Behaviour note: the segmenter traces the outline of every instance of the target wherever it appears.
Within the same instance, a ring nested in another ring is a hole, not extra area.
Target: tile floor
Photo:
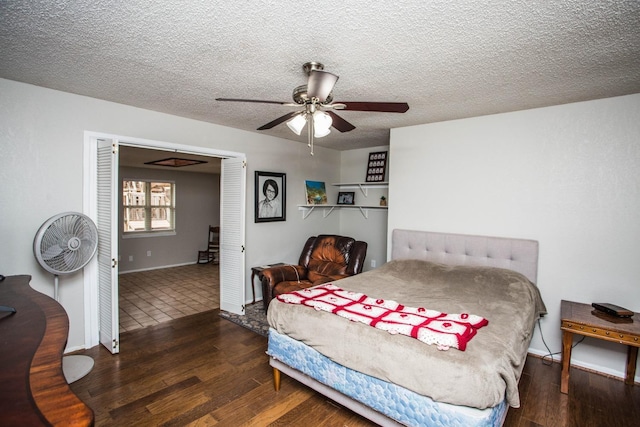
[[[119,315],[120,333],[142,328],[162,322],[213,309],[219,308],[219,265],[210,263],[208,264],[196,264],[141,272],[125,273],[119,275]]]

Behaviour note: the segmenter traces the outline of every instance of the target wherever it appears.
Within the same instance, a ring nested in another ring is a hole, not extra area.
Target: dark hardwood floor
[[[112,355],[101,346],[82,352],[95,358],[95,367],[89,375],[70,386],[94,410],[97,426],[235,426],[246,425],[267,426],[372,426],[370,422],[283,375],[281,391],[277,393],[273,390],[271,369],[265,352],[267,339],[219,317],[217,309],[121,334],[120,355]],[[522,407],[510,410],[504,426],[636,426],[640,417],[640,386],[627,386],[621,381],[575,369],[571,373],[570,394],[564,395],[559,392],[560,368],[558,362],[548,367],[540,359],[529,356],[520,384]]]

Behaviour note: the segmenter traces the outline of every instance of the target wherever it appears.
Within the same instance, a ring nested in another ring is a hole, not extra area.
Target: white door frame
[[[135,146],[150,149],[162,150],[180,153],[185,153],[224,158],[241,158],[246,159],[246,155],[242,153],[198,146],[193,146],[145,139],[90,131],[84,131],[83,176],[84,187],[83,192],[83,213],[96,221],[97,215],[97,182],[96,178],[97,162],[97,139],[111,139],[117,141],[120,145]],[[98,295],[98,272],[97,261],[94,257],[90,263],[85,266],[83,275],[84,285],[85,348],[90,348],[99,344],[99,318]]]

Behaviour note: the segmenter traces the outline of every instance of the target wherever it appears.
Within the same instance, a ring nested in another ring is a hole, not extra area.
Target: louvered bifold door
[[[97,214],[98,242],[98,276],[99,340],[109,351],[115,354],[119,352],[118,289],[117,283],[118,271],[117,259],[118,231],[118,200],[117,196],[118,184],[118,142],[113,140],[98,140],[97,180],[98,186]]]
[[[244,314],[245,308],[245,207],[246,181],[246,163],[244,158],[222,159],[221,178],[221,212],[220,235],[220,306],[222,310],[238,314]]]

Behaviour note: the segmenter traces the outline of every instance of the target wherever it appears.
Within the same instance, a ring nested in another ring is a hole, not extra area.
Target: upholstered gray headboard
[[[524,275],[533,283],[537,283],[538,251],[538,241],[531,240],[456,234],[395,229],[392,233],[392,259],[418,259],[450,265],[478,265],[504,268],[516,271]]]

